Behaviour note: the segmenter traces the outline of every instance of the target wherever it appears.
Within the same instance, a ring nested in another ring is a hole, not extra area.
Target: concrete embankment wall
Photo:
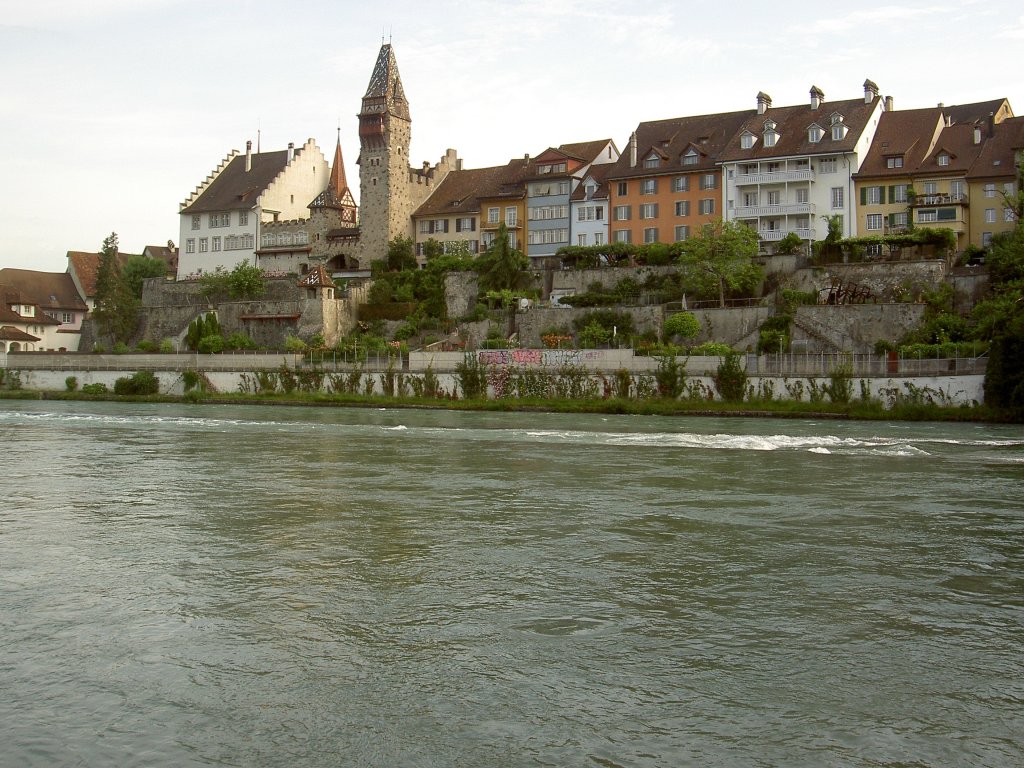
[[[17,376],[23,389],[43,391],[64,391],[68,377],[75,376],[78,387],[100,382],[112,390],[117,379],[141,370],[152,370],[159,381],[162,394],[184,394],[183,371],[200,371],[209,389],[225,393],[258,391],[258,371],[273,375],[283,369],[295,372],[315,370],[294,355],[113,355],[8,354],[0,362],[7,376]],[[556,377],[561,369],[584,370],[600,396],[618,371],[629,371],[633,392],[642,387],[651,388],[658,359],[634,356],[631,350],[483,350],[472,354],[493,372],[502,368],[531,369]],[[863,392],[888,403],[896,393],[905,396],[916,391],[944,405],[983,403],[984,373],[943,375],[953,361],[902,361],[898,364],[916,375],[902,375],[885,365],[853,372],[852,381],[855,398]],[[389,380],[396,389],[400,378],[411,391],[411,379],[423,379],[430,368],[443,392],[461,395],[456,367],[467,359],[461,352],[415,352],[401,366],[395,365],[390,372],[382,365],[329,364],[317,367],[325,373],[320,384],[321,391],[341,391],[358,376],[358,392],[382,395]],[[820,390],[829,383],[827,358],[822,366],[810,366],[814,356],[779,367],[779,360],[749,356],[743,359],[748,373],[748,386],[757,394],[771,393],[774,399],[809,399],[811,390]],[[721,358],[713,357],[677,358],[686,369],[688,386],[710,400],[717,399],[713,379]]]

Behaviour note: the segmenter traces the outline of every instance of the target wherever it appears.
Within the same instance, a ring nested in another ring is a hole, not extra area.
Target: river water
[[[605,416],[1,401],[3,500],[0,509],[0,765],[7,766],[1020,766],[1024,759],[1024,430],[1015,426]]]

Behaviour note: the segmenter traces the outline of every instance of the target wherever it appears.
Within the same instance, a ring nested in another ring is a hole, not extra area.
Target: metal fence
[[[748,354],[746,368],[748,375],[789,376],[809,376],[824,377],[840,371],[849,371],[851,375],[859,377],[915,376],[931,376],[985,374],[987,357],[977,357],[931,358],[894,355],[836,353],[801,354],[780,353],[757,356]]]

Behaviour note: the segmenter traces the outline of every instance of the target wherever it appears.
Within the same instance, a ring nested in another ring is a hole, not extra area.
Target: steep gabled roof
[[[328,273],[323,264],[317,264],[305,275],[298,282],[298,286],[317,287],[336,287],[336,285]]]
[[[317,196],[309,206],[311,208],[356,208],[355,201],[347,182],[339,135],[327,188]]]
[[[0,326],[0,340],[12,342],[39,342],[41,338],[27,333],[9,325]],[[25,322],[20,317],[17,322]]]
[[[0,322],[8,323],[12,322],[23,323],[29,323],[35,325],[59,325],[60,321],[50,317],[43,312],[44,308],[39,306],[37,302],[33,301],[31,296],[24,294],[16,287],[8,284],[0,283]],[[11,309],[11,305],[27,305],[34,306],[39,310],[32,318],[26,318]]]
[[[970,124],[955,124],[944,127],[934,147],[922,160],[915,172],[920,175],[929,173],[940,174],[966,174],[970,169],[981,152],[983,143],[975,144],[973,139],[974,129]],[[937,159],[941,156],[949,157],[947,165],[940,165]]]
[[[288,150],[251,154],[251,169],[246,172],[246,155],[236,155],[224,169],[192,203],[179,212],[185,214],[238,210],[250,210],[255,206],[259,197],[288,164]],[[296,150],[297,157],[301,150]]]
[[[561,145],[557,148],[568,156],[580,160],[583,164],[593,163],[609,144],[614,148],[614,144],[613,140],[609,138],[604,139]]]
[[[681,117],[640,123],[635,132],[638,151],[636,167],[631,167],[631,151],[627,149],[612,166],[607,178],[616,179],[714,169],[719,156],[738,133],[746,118],[753,114],[754,110]],[[644,168],[643,158],[649,156],[651,148],[655,148],[668,159],[658,168]],[[698,164],[681,166],[680,159],[692,146],[700,157]]]
[[[957,105],[943,106],[941,108],[951,124],[959,124],[984,122],[991,114],[996,122],[1000,122],[1004,119],[1014,115],[1006,97],[988,101]]]
[[[408,103],[405,96],[393,48],[390,44],[384,44],[381,48],[366,92],[363,98],[363,112],[382,112],[386,110],[406,120],[410,119]]]
[[[597,185],[595,192],[590,199],[597,200],[606,200],[609,196],[609,188],[608,177],[614,167],[613,163],[592,165],[572,194],[570,200],[575,202],[587,200],[586,191],[587,180],[593,180]]]
[[[967,175],[968,179],[1013,178],[1018,174],[1015,162],[1016,152],[1024,150],[1024,117],[1013,117],[993,126],[993,135],[985,139],[980,153]]]
[[[886,112],[882,114],[870,148],[855,178],[861,179],[870,177],[903,176],[913,173],[932,149],[943,129],[944,119],[941,108],[931,108]],[[902,157],[902,166],[898,168],[887,168],[890,157]]]
[[[764,114],[751,114],[736,133],[736,138],[723,153],[721,160],[725,162],[740,162],[798,155],[812,155],[851,152],[855,147],[880,99],[876,96],[866,103],[863,98],[832,102],[821,102],[817,109],[812,109],[810,104],[776,107],[768,106]],[[847,129],[844,138],[837,140],[832,139],[830,129],[833,115],[841,115],[843,124]],[[823,120],[825,133],[820,142],[811,142],[808,135],[807,126],[813,122],[821,125]],[[763,138],[768,120],[774,123],[778,137],[775,146],[765,146]],[[738,137],[745,130],[759,138],[750,149],[742,149]]]
[[[34,304],[42,310],[70,310],[85,311],[87,307],[77,290],[70,275],[66,273],[41,272],[21,269],[6,268],[0,270],[0,283],[6,284],[20,293],[23,303]]]
[[[510,174],[514,162],[507,165],[475,169],[465,169],[451,171],[425,202],[414,212],[413,216],[445,216],[464,215],[480,212],[480,198],[497,196]]]
[[[101,254],[88,252],[67,251],[68,264],[68,273],[74,272],[86,298],[94,297],[96,292],[96,285]],[[117,256],[119,264],[123,267],[132,254],[118,252]]]

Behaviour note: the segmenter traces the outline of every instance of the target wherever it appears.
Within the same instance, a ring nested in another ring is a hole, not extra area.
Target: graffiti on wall
[[[590,361],[600,361],[603,357],[602,352],[597,350],[525,349],[512,349],[508,350],[478,350],[478,359],[479,363],[491,366],[525,365],[548,366],[554,367],[566,365],[575,365]]]

